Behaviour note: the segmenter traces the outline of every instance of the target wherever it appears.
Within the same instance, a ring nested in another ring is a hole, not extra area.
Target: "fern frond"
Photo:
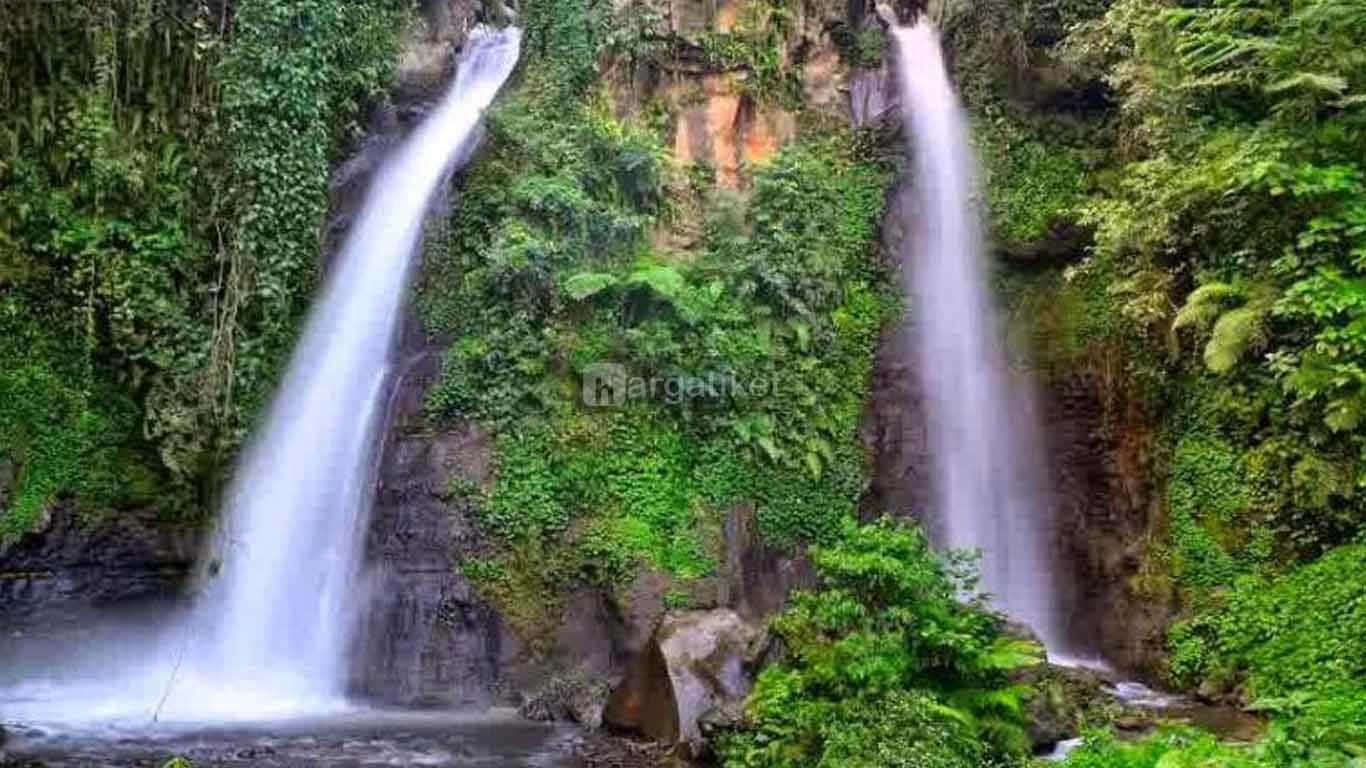
[[[1248,305],[1223,313],[1215,324],[1211,337],[1205,348],[1203,358],[1206,366],[1214,373],[1222,374],[1232,369],[1248,349],[1260,342],[1264,334],[1265,307],[1260,305]]]
[[[617,284],[618,280],[615,276],[604,273],[585,272],[576,274],[567,279],[564,284],[564,290],[574,300],[581,301]]]
[[[1214,303],[1187,303],[1179,310],[1172,323],[1173,331],[1188,327],[1202,329],[1208,326],[1219,316],[1221,309],[1219,305]]]
[[[948,718],[952,719],[965,725],[975,727],[977,720],[971,712],[966,710],[933,701],[931,701],[928,705],[931,710]]]
[[[975,714],[978,719],[988,714],[1001,715],[1012,718],[1024,717],[1023,699],[1028,690],[1026,685],[1010,685],[1004,687],[989,689],[968,689],[955,692],[950,698],[950,705]]]
[[[666,299],[673,300],[677,298],[684,288],[686,283],[685,279],[677,269],[666,265],[647,265],[636,270],[627,278],[626,282],[633,285],[643,285],[649,287],[655,294]]]
[[[1242,298],[1243,291],[1229,283],[1213,282],[1201,285],[1191,292],[1173,322],[1173,327],[1177,329],[1188,326],[1201,327],[1217,317],[1221,308],[1228,300]]]
[[[1339,75],[1334,74],[1307,72],[1298,72],[1290,76],[1268,84],[1265,88],[1266,92],[1274,94],[1299,88],[1335,95],[1340,95],[1348,89],[1349,85],[1346,79]]]

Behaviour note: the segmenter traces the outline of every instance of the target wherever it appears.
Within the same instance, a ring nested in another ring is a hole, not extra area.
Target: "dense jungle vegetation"
[[[470,418],[496,429],[496,482],[491,489],[463,488],[498,550],[463,570],[534,638],[554,624],[565,585],[577,580],[623,589],[642,567],[673,578],[666,602],[680,608],[713,571],[722,518],[728,507],[752,502],[763,536],[786,545],[829,540],[852,513],[865,484],[865,461],[856,433],[878,334],[898,304],[877,255],[876,233],[890,173],[871,141],[833,123],[816,125],[753,175],[751,192],[745,199],[716,188],[711,168],[673,164],[662,146],[662,116],[648,109],[617,115],[596,75],[599,57],[663,55],[651,48],[650,19],[612,16],[568,0],[527,5],[522,80],[489,116],[489,142],[446,220],[430,238],[418,297],[429,330],[453,341],[427,409],[435,425]],[[600,364],[616,365],[648,386],[611,407],[586,407]],[[692,239],[684,251],[666,235],[687,227]]]
[[[1170,681],[1212,695],[1230,695],[1273,716],[1274,725],[1262,744],[1242,749],[1217,746],[1211,739],[1174,732],[1128,748],[1096,735],[1070,763],[1083,766],[1222,765],[1355,765],[1365,748],[1366,592],[1361,579],[1366,527],[1366,444],[1361,427],[1366,401],[1366,62],[1360,51],[1366,8],[1361,2],[1236,0],[1174,3],[1120,0],[1060,9],[1073,15],[1062,36],[1048,13],[1029,29],[1049,44],[1042,55],[1071,87],[1092,82],[1092,103],[1049,111],[1022,109],[991,64],[969,93],[979,115],[998,239],[1007,247],[1078,224],[1094,235],[1083,260],[1016,270],[1001,280],[1027,344],[1046,373],[1057,378],[1085,371],[1107,392],[1113,429],[1121,429],[1125,408],[1137,404],[1150,425],[1154,468],[1165,483],[1164,514],[1151,529],[1143,568],[1132,587],[1156,600],[1174,600],[1180,617],[1170,631]]]
[[[880,333],[903,308],[877,234],[900,148],[886,136],[803,110],[800,77],[778,49],[795,12],[785,0],[754,2],[733,31],[703,39],[701,60],[744,72],[747,95],[797,112],[800,136],[763,165],[744,169],[743,193],[717,188],[714,168],[671,158],[661,104],[619,109],[600,73],[604,59],[637,67],[677,52],[650,5],[526,0],[524,63],[489,117],[487,142],[461,181],[458,203],[431,225],[415,299],[427,331],[451,344],[425,410],[431,430],[475,420],[495,434],[494,484],[448,490],[473,507],[490,550],[463,572],[533,642],[549,633],[566,585],[586,583],[623,595],[643,569],[666,576],[671,609],[704,601],[726,514],[751,509],[760,535],[776,546],[806,546],[823,587],[800,595],[773,625],[789,652],[760,676],[742,728],[721,742],[727,766],[974,766],[1028,761],[1016,669],[1035,657],[974,599],[970,557],[932,552],[915,528],[853,522],[870,470],[857,431]],[[1167,683],[1263,711],[1271,725],[1257,744],[1233,746],[1181,728],[1122,743],[1100,721],[1065,765],[1086,768],[1358,766],[1366,764],[1366,42],[1366,4],[1356,0],[977,0],[936,6],[978,134],[1013,341],[1049,382],[1084,376],[1102,388],[1110,430],[1141,430],[1161,499],[1132,589],[1174,607]],[[22,2],[0,15],[0,481],[0,543],[33,528],[56,502],[96,515],[155,506],[173,518],[210,508],[232,457],[269,393],[317,280],[328,174],[390,82],[407,6],[381,0]],[[617,372],[650,385],[612,408],[586,406],[598,377]],[[877,34],[838,29],[846,64],[876,67],[882,56]]]
[[[24,532],[60,497],[93,514],[123,507],[159,505],[170,515],[190,516],[211,504],[228,463],[271,389],[317,279],[329,162],[357,131],[361,108],[388,85],[403,8],[396,4],[317,0],[202,4],[160,0],[70,2],[8,2],[0,24],[0,465],[13,482],[0,517],[0,541]]]

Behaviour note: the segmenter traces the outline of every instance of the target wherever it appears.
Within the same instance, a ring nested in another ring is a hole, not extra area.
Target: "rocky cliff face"
[[[523,705],[529,714],[598,722],[609,688],[649,660],[647,650],[659,645],[668,580],[647,572],[617,595],[583,587],[565,595],[546,647],[531,648],[459,573],[462,563],[486,550],[472,513],[454,488],[489,483],[489,434],[473,425],[432,433],[422,417],[423,396],[438,370],[446,340],[427,337],[411,315],[403,332],[368,544],[369,589],[356,647],[353,686],[362,695],[393,704],[484,707],[495,701]],[[804,4],[777,49],[801,87],[801,110],[755,95],[745,68],[719,65],[702,55],[708,35],[732,31],[741,20],[738,0],[672,0],[659,4],[659,34],[677,42],[678,57],[644,67],[613,61],[602,62],[614,102],[624,111],[649,102],[667,107],[668,143],[679,160],[714,168],[716,185],[743,193],[745,167],[766,160],[808,120],[837,120],[881,130],[889,147],[899,147],[891,79],[886,66],[850,64],[835,37],[877,30],[864,2]],[[1109,402],[1095,373],[1080,371],[1047,384],[1044,411],[1058,501],[1056,555],[1073,577],[1067,600],[1074,636],[1125,669],[1151,670],[1159,665],[1166,604],[1135,587],[1143,559],[1142,540],[1159,510],[1147,478],[1148,440],[1141,412]],[[149,515],[128,513],[91,526],[59,508],[44,534],[31,535],[0,555],[0,630],[80,622],[92,609],[175,597],[196,556],[196,531],[160,525]],[[929,506],[929,451],[906,343],[908,326],[889,327],[879,353],[861,431],[875,468],[863,512],[922,515]],[[326,241],[339,243],[377,162],[450,75],[452,52],[481,10],[466,0],[427,0],[427,25],[413,31],[405,48],[393,106],[376,114],[370,141],[334,174],[334,203]],[[758,540],[751,510],[741,505],[725,516],[718,573],[691,591],[693,608],[730,610],[743,621],[759,619],[780,609],[791,589],[812,583],[805,561]],[[892,209],[884,227],[885,251],[895,254],[906,213]]]
[[[25,535],[0,553],[0,637],[18,639],[81,628],[96,619],[105,618],[151,603],[168,603],[177,597],[197,556],[199,533],[193,526],[167,525],[149,511],[121,511],[97,520],[82,519],[74,510],[59,505],[48,513],[46,526]]]
[[[1115,397],[1098,370],[1082,367],[1053,377],[1039,371],[1024,373],[1037,378],[1053,496],[1052,556],[1060,573],[1058,596],[1073,646],[1068,653],[1107,660],[1118,668],[1151,679],[1159,679],[1165,655],[1165,634],[1173,609],[1168,593],[1142,581],[1151,528],[1162,519],[1161,494],[1153,479],[1151,463],[1152,434],[1140,405]],[[914,516],[932,527],[931,454],[912,363],[907,358],[909,326],[903,323],[889,328],[880,345],[862,431],[874,465],[873,483],[862,507],[867,516],[885,513]]]
[[[1092,651],[1121,669],[1154,680],[1160,676],[1165,658],[1166,629],[1174,609],[1167,591],[1144,582],[1143,573],[1152,527],[1163,518],[1161,489],[1155,485],[1151,463],[1153,438],[1146,416],[1138,403],[1114,396],[1097,369],[1080,369],[1050,383],[1046,413],[1051,464],[1059,502],[1058,555],[1065,568],[1071,634],[1083,648]]]
[[[548,641],[531,650],[506,621],[477,596],[459,571],[462,561],[479,555],[482,545],[471,513],[450,491],[453,483],[487,484],[488,436],[471,426],[433,435],[424,430],[420,400],[437,367],[444,340],[424,338],[414,319],[405,334],[403,370],[395,399],[392,430],[384,450],[370,549],[375,568],[374,601],[362,634],[356,683],[362,692],[397,703],[483,704],[500,699],[539,716],[568,716],[596,724],[607,688],[642,663],[666,614],[662,603],[670,580],[647,571],[617,595],[582,588],[565,597]],[[717,185],[744,194],[744,167],[765,161],[808,120],[835,119],[877,130],[889,147],[900,148],[893,83],[886,66],[849,66],[835,42],[837,31],[877,30],[862,3],[804,6],[778,48],[784,63],[793,67],[803,92],[800,113],[778,101],[756,98],[744,67],[719,67],[702,54],[709,35],[734,31],[742,9],[736,0],[676,0],[658,5],[657,36],[670,40],[678,56],[659,62],[603,61],[603,70],[616,109],[630,112],[650,103],[666,108],[667,143],[679,161],[711,167]],[[1082,376],[1051,386],[1043,397],[1054,480],[1058,493],[1055,556],[1076,582],[1064,596],[1074,637],[1124,668],[1151,669],[1163,610],[1144,605],[1128,584],[1137,567],[1135,548],[1151,512],[1138,444],[1115,437],[1096,388]],[[885,512],[922,516],[930,506],[929,451],[911,364],[906,358],[908,326],[890,327],[881,346],[861,431],[874,463],[872,485],[862,507],[867,515]],[[693,607],[733,608],[741,617],[760,618],[780,608],[792,586],[810,583],[804,562],[759,543],[748,510],[739,507],[726,518],[721,573],[690,592]],[[907,213],[892,208],[884,224],[884,250],[895,254]],[[1140,616],[1138,632],[1126,631],[1125,617]],[[675,223],[667,237],[687,236],[687,227]]]

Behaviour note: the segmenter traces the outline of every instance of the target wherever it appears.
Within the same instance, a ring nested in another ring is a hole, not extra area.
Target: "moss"
[[[75,498],[78,508],[86,511],[115,504],[148,503],[158,497],[155,458],[147,455],[145,447],[130,441],[128,435],[135,431],[135,404],[111,391],[102,390],[98,399],[80,388],[78,377],[61,372],[44,361],[0,357],[0,458],[8,462],[13,475],[6,508],[0,510],[0,542],[26,533],[59,498]]]
[[[532,540],[504,549],[494,556],[466,561],[460,564],[460,571],[482,597],[497,607],[499,613],[529,646],[533,654],[547,653],[560,619],[562,594],[557,580],[563,568],[563,559],[557,551],[547,551],[539,541]]]

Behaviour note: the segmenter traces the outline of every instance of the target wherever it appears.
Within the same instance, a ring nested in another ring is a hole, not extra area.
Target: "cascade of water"
[[[982,587],[1008,615],[1029,625],[1052,650],[1061,642],[1048,540],[1051,532],[1046,476],[1039,450],[1039,431],[1027,389],[1013,384],[997,334],[996,315],[987,289],[981,214],[974,201],[975,163],[967,121],[947,74],[938,36],[927,20],[895,30],[896,59],[903,116],[914,160],[914,185],[906,192],[914,223],[900,254],[914,325],[916,370],[925,396],[937,515],[936,535],[942,546],[981,550]]]
[[[346,644],[353,623],[350,609],[365,601],[357,591],[362,538],[373,493],[371,474],[381,400],[407,276],[429,200],[517,61],[520,32],[512,28],[503,32],[477,31],[470,39],[453,84],[441,102],[376,174],[363,208],[339,256],[336,269],[308,323],[263,428],[248,451],[230,491],[226,526],[220,539],[222,567],[195,619],[210,630],[195,644],[196,661],[212,663],[221,684],[249,691],[332,697],[342,693]]]
[[[404,292],[429,200],[472,141],[484,112],[517,63],[521,32],[480,29],[470,35],[454,82],[436,108],[379,169],[296,348],[280,388],[231,485],[213,557],[218,565],[205,580],[203,595],[180,627],[139,653],[126,642],[106,641],[92,651],[109,658],[101,667],[50,671],[60,682],[34,679],[9,693],[6,715],[57,722],[120,720],[222,721],[316,714],[344,707],[347,647],[358,609],[367,601],[361,578],[362,547],[374,489],[373,469],[389,365]]]

